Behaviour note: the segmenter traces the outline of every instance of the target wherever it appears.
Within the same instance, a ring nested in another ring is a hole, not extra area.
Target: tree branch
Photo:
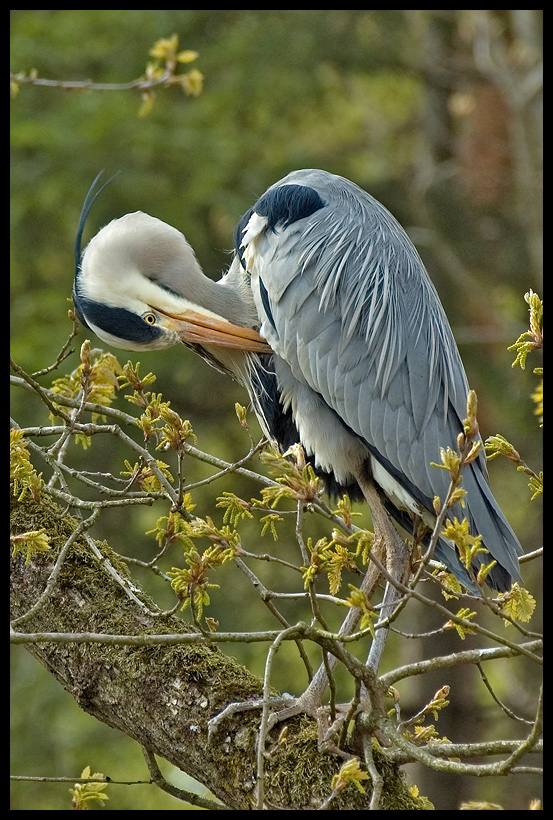
[[[152,755],[160,755],[207,786],[227,807],[237,810],[251,809],[256,801],[257,746],[260,711],[239,712],[226,718],[214,742],[208,742],[208,721],[232,701],[250,701],[262,696],[262,683],[244,668],[199,637],[194,642],[131,646],[111,643],[43,642],[24,645],[55,677],[85,711],[136,740]],[[59,552],[66,547],[66,556],[49,595],[24,623],[30,632],[155,636],[170,633],[189,637],[196,630],[175,616],[155,617],[156,605],[133,584],[134,593],[145,606],[139,606],[106,569],[106,560],[99,560],[81,535],[68,546],[78,523],[45,500],[40,504],[27,500],[13,503],[12,526],[14,533],[45,527],[52,549],[34,556],[27,564],[20,553],[12,557],[12,617],[19,618],[30,610],[47,587]],[[289,722],[286,742],[280,743],[272,732],[266,740],[264,767],[264,808],[317,809],[332,793],[331,780],[344,760],[318,749],[316,722],[303,716]],[[380,808],[390,810],[413,810],[420,807],[394,766],[383,768],[384,787]],[[362,794],[350,786],[332,800],[333,809],[366,810],[370,802],[370,787]],[[125,578],[127,567],[106,545],[95,544],[101,555]]]

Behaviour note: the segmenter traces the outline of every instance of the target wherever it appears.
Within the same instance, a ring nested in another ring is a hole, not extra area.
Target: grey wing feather
[[[449,485],[449,474],[429,465],[440,460],[440,447],[454,446],[466,412],[466,400],[469,389],[464,369],[443,308],[417,252],[399,224],[383,206],[351,182],[319,171],[300,171],[289,175],[277,185],[294,183],[313,187],[326,204],[306,218],[265,232],[255,240],[255,269],[271,306],[271,326],[263,329],[273,349],[289,366],[296,380],[309,386],[365,444],[370,453],[398,479],[429,512],[435,495],[444,498]],[[485,457],[482,453],[465,474],[465,488],[469,491],[469,518],[514,578],[518,577],[516,554],[521,548],[487,486]],[[491,546],[498,538],[510,548]]]
[[[257,258],[263,260],[258,272],[270,299],[277,346],[297,378],[305,381],[342,417],[345,423],[416,485],[428,496],[434,495],[434,482],[421,475],[421,465],[439,458],[439,446],[454,446],[459,426],[449,429],[451,407],[460,421],[466,413],[467,381],[445,314],[417,253],[398,223],[382,205],[348,181],[341,180],[334,191],[327,185],[320,194],[330,204],[310,217],[259,239]],[[299,181],[307,185],[319,182],[309,176],[322,172],[296,172],[283,180]]]

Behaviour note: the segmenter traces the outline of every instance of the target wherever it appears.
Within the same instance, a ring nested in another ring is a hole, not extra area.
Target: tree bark
[[[44,665],[87,713],[123,732],[207,786],[225,805],[234,810],[253,809],[256,803],[257,741],[260,710],[240,712],[222,721],[212,742],[208,742],[208,721],[232,701],[248,701],[261,696],[262,682],[211,644],[203,642],[153,646],[131,646],[73,641],[25,643],[25,648]],[[127,565],[104,543],[96,542],[104,560],[96,558],[83,538],[78,538],[68,551],[51,593],[31,616],[15,626],[19,632],[97,633],[123,635],[158,635],[195,632],[194,628],[177,617],[155,617],[156,606],[129,578]],[[303,715],[289,721],[286,742],[277,742],[282,726],[277,726],[268,738],[265,765],[265,808],[270,809],[317,809],[331,794],[331,779],[344,762],[339,756],[318,750],[316,722]],[[59,553],[78,523],[47,500],[38,504],[28,499],[12,504],[12,533],[46,529],[52,550],[34,555],[27,564],[21,553],[12,557],[12,618],[19,618],[35,604],[45,588]],[[410,794],[406,780],[396,768],[377,759],[377,765],[385,781],[380,810],[418,810],[425,806]],[[331,802],[331,809],[360,810],[369,808],[371,789],[369,779],[364,795],[350,784]],[[127,580],[137,600],[132,599],[110,573],[107,561]]]

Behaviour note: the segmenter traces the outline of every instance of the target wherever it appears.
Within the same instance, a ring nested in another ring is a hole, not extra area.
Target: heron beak
[[[263,337],[255,330],[235,325],[224,319],[191,310],[186,310],[179,314],[169,314],[159,310],[166,318],[162,324],[169,330],[174,330],[185,343],[202,345],[260,353],[271,353],[272,349]]]

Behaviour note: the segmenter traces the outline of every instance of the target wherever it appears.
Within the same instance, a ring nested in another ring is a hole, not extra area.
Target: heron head
[[[185,319],[185,312],[199,309],[186,295],[187,285],[203,275],[191,247],[180,232],[160,220],[138,211],[114,220],[101,229],[84,250],[76,277],[74,292],[75,306],[84,323],[104,341],[113,346],[134,350],[145,350],[165,348],[183,340],[181,334],[186,328],[178,322]]]
[[[266,351],[267,345],[256,332],[246,327],[237,327],[224,316],[225,303],[213,293],[217,284],[204,275],[193,250],[181,232],[160,220],[140,211],[115,219],[102,228],[81,254],[80,244],[85,221],[96,198],[103,188],[93,195],[96,179],[83,205],[75,249],[76,269],[73,296],[75,307],[81,321],[102,340],[114,347],[137,351],[162,349],[180,342],[193,346],[201,345],[254,351],[257,345]]]

